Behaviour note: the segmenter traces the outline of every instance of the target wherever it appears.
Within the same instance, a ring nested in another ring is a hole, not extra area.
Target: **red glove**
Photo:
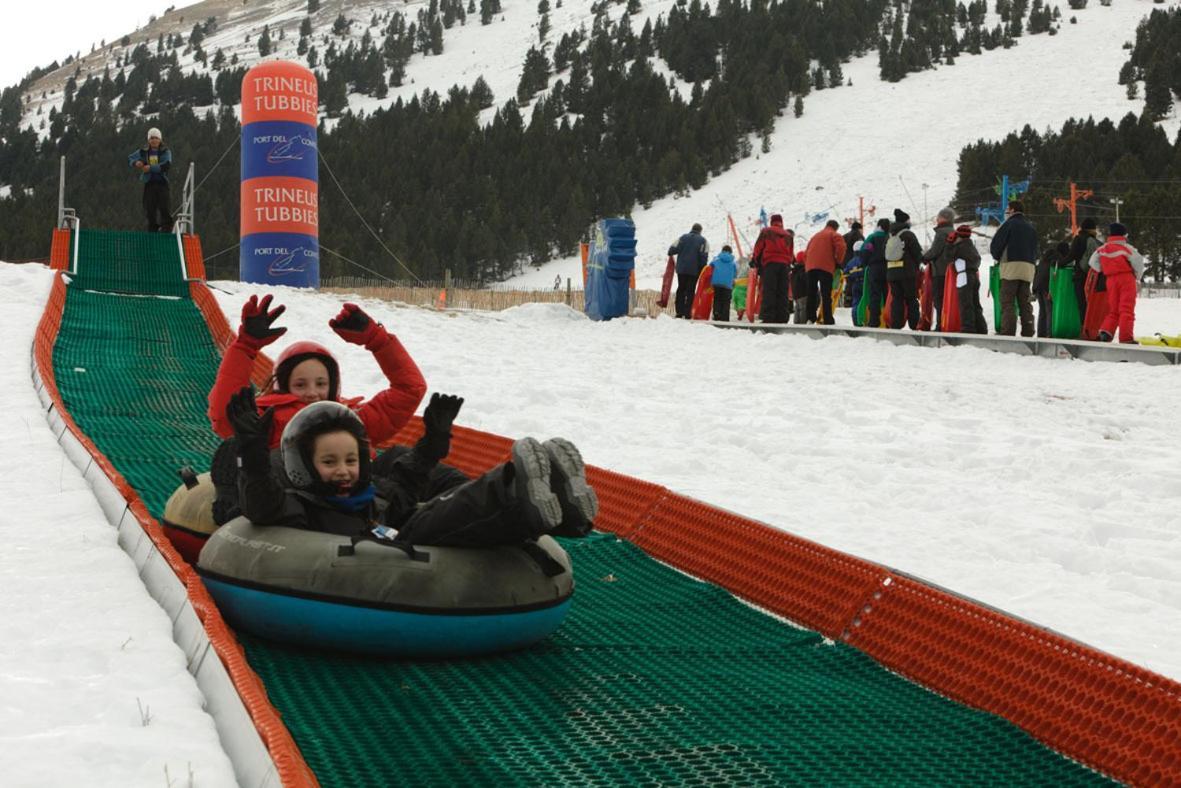
[[[329,321],[329,325],[341,338],[350,343],[364,346],[371,351],[378,349],[388,342],[389,335],[382,325],[373,320],[358,305],[351,303],[345,303],[337,316]]]
[[[275,341],[286,332],[288,328],[275,328],[271,325],[287,308],[281,305],[268,312],[273,296],[268,294],[260,302],[257,295],[253,295],[243,306],[241,314],[241,322],[238,334],[239,340],[255,351]]]

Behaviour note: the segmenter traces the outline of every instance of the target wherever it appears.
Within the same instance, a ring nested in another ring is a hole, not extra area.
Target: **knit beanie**
[[[148,140],[155,138],[162,139],[162,135],[159,129],[155,127],[153,127],[148,130],[147,135]]]
[[[894,209],[893,213],[895,218],[895,222],[900,224],[904,224],[910,222],[910,216],[901,209]]]
[[[1110,225],[1109,230],[1109,236],[1127,236],[1128,232],[1126,227],[1122,223],[1116,222]]]

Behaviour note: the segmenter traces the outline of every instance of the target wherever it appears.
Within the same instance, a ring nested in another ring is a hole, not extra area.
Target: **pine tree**
[[[261,57],[266,57],[272,52],[272,46],[268,26],[265,25],[262,32],[258,39],[258,49]]]

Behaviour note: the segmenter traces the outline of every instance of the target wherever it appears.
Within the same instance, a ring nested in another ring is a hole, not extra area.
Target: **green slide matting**
[[[571,614],[556,635],[525,651],[480,659],[429,662],[385,661],[288,648],[240,634],[247,656],[322,785],[346,787],[397,785],[647,785],[920,784],[1065,786],[1103,783],[1107,780],[1052,751],[1001,718],[954,703],[886,671],[860,652],[757,612],[718,587],[692,580],[608,534],[568,541],[578,586]],[[54,357],[55,376],[67,408],[79,425],[140,493],[156,517],[179,482],[174,470],[185,463],[205,471],[216,442],[204,412],[219,357],[200,315],[182,285],[176,246],[138,238],[147,234],[101,233],[101,244],[83,231],[79,275],[70,287]],[[130,272],[151,272],[142,289],[167,298],[126,296]],[[104,269],[103,249],[119,249],[120,263]]]

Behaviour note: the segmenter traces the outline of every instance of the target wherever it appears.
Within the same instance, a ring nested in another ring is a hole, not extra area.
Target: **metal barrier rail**
[[[1020,355],[1102,362],[1132,362],[1157,365],[1181,365],[1181,349],[1168,347],[1154,347],[1131,344],[1107,343],[1078,340],[1016,337],[989,335],[913,331],[845,326],[749,323],[708,321],[714,327],[773,333],[804,334],[818,339],[828,336],[865,337],[902,346],[938,347],[947,346],[967,346]]]

